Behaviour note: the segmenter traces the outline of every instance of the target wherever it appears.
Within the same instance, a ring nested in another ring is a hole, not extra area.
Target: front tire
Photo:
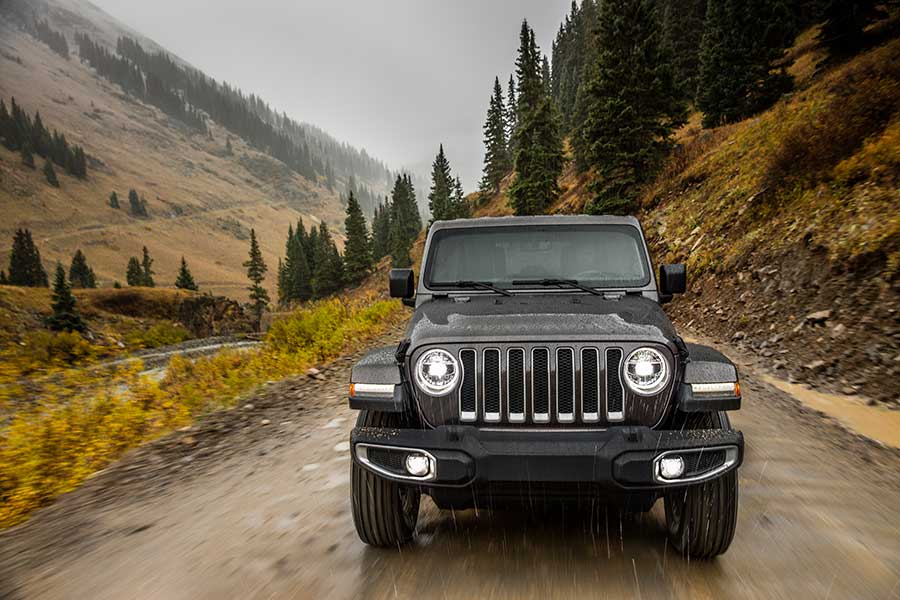
[[[738,505],[738,481],[736,469],[713,480],[668,492],[665,498],[665,510],[669,541],[683,555],[698,559],[709,559],[724,553],[729,547],[735,534]],[[731,428],[725,414],[705,414],[689,420],[684,427],[698,429]]]
[[[361,540],[366,544],[377,547],[398,547],[411,540],[417,523],[421,495],[419,490],[414,487],[403,485],[377,475],[361,467],[354,458],[351,468],[351,506],[355,528]],[[403,415],[368,411],[361,411],[357,421],[357,427],[399,428],[404,425]]]

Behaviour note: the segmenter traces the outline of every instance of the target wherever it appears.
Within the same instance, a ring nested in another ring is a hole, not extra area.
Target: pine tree
[[[412,263],[410,252],[411,247],[422,228],[421,218],[419,214],[414,190],[411,178],[406,173],[402,176],[398,175],[392,193],[390,217],[389,243],[393,266],[400,268],[409,267]]]
[[[369,273],[373,267],[373,263],[370,240],[366,225],[366,221],[361,208],[352,192],[349,197],[346,211],[345,228],[347,238],[344,247],[344,272],[347,283],[351,285],[358,285]]]
[[[660,4],[660,21],[662,29],[662,41],[667,52],[672,59],[673,76],[681,98],[687,102],[692,102],[697,94],[697,87],[700,64],[700,47],[696,40],[703,30],[708,0],[663,0]]]
[[[0,285],[9,285],[9,281],[5,271],[1,270],[0,271]]]
[[[46,160],[43,168],[43,172],[46,179],[49,184],[54,187],[59,187],[59,181],[57,177],[54,169],[51,160]]]
[[[131,256],[128,262],[126,273],[126,282],[128,286],[143,286],[143,273],[140,260],[136,257]]]
[[[35,245],[30,231],[26,229],[17,229],[14,235],[9,262],[8,280],[10,285],[30,287],[48,287],[48,278],[43,266],[39,251]]]
[[[499,82],[499,78],[495,78],[494,90],[490,101],[485,124],[483,129],[484,135],[485,155],[481,190],[490,193],[499,193],[501,180],[508,174],[512,167],[510,159],[507,132],[506,108],[504,104],[502,90]]]
[[[29,168],[34,169],[35,167],[35,163],[30,144],[26,143],[21,146],[20,152],[22,164]]]
[[[279,301],[283,306],[294,301],[303,301],[312,298],[312,276],[305,247],[308,242],[302,220],[297,225],[296,233],[290,225],[285,250],[285,259],[279,268]]]
[[[429,209],[432,215],[432,221],[449,219],[453,218],[451,203],[452,181],[451,168],[444,152],[442,143],[432,165],[432,181],[429,196]]]
[[[130,189],[128,195],[130,214],[137,217],[147,217],[148,215],[147,207],[145,199],[139,196],[135,189]]]
[[[121,283],[117,280],[115,280],[113,284],[113,288],[116,289],[121,289],[122,287]]]
[[[52,296],[52,314],[47,320],[48,327],[54,331],[76,331],[81,332],[85,330],[86,326],[76,308],[76,300],[66,280],[65,271],[61,264],[57,263]]]
[[[149,252],[145,245],[142,249],[141,272],[141,285],[145,287],[155,287],[155,283],[153,277],[155,273],[152,269],[153,259],[150,257]]]
[[[96,277],[92,269],[88,264],[84,254],[79,248],[73,256],[69,271],[69,279],[70,283],[73,288],[97,288]]]
[[[315,269],[313,273],[313,290],[316,297],[325,297],[339,290],[343,285],[343,269],[342,260],[339,254],[327,227],[323,221],[318,228],[317,243],[315,258]]]
[[[175,283],[175,288],[193,291],[197,291],[198,287],[186,263],[184,256],[182,255],[180,269]]]
[[[266,289],[262,286],[267,270],[261,251],[259,247],[254,229],[251,229],[249,259],[242,264],[247,270],[247,276],[251,283],[248,288],[250,300],[252,304],[255,318],[256,329],[259,330],[263,312],[265,311],[269,301],[269,297]]]
[[[599,59],[594,75],[587,88],[587,118],[578,135],[591,142],[587,149],[586,164],[595,169],[597,181],[591,186],[596,198],[589,210],[596,213],[628,213],[633,210],[639,186],[652,176],[669,147],[672,131],[684,122],[685,110],[674,82],[670,58],[662,44],[659,24],[651,0],[604,0],[600,7],[598,38]]]
[[[372,223],[372,244],[373,256],[376,261],[390,253],[390,201],[385,197],[385,201],[376,207]]]
[[[550,65],[548,57],[545,54],[542,58],[541,69],[541,77],[544,89],[544,95],[550,96],[552,91],[551,72]]]
[[[824,19],[818,38],[828,49],[832,57],[840,59],[851,56],[864,47],[865,37],[865,27],[870,23],[883,15],[883,11],[879,8],[875,0],[826,0],[822,11]]]
[[[514,152],[514,139],[517,126],[517,111],[518,103],[515,85],[514,76],[510,75],[507,87],[506,116],[506,123],[507,131],[506,136],[509,148],[509,155],[512,156]]]
[[[109,206],[114,209],[119,209],[120,205],[118,197],[116,192],[112,191],[109,198]]]
[[[708,4],[700,55],[700,68],[697,104],[703,114],[703,126],[712,127],[744,119],[772,105],[784,93],[790,90],[793,82],[784,67],[776,67],[776,62],[783,58],[785,47],[792,41],[793,21],[782,0],[718,0]]]
[[[558,178],[562,170],[564,159],[553,100],[545,92],[540,71],[540,53],[536,43],[533,30],[523,21],[520,37],[519,54],[516,63],[518,102],[516,119],[517,123],[514,142],[515,154],[514,163],[516,178],[510,189],[510,204],[517,215],[543,214],[559,195]]]
[[[454,181],[453,192],[451,198],[452,214],[454,219],[461,219],[469,217],[469,208],[466,204],[461,180],[458,175]]]

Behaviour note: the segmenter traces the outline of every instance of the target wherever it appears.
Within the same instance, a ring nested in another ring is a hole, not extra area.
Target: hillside
[[[837,66],[826,66],[812,30],[802,34],[789,54],[797,91],[755,118],[715,129],[700,129],[697,115],[677,134],[678,145],[657,179],[642,195],[640,216],[658,263],[687,262],[692,289],[667,310],[681,325],[734,342],[767,360],[781,376],[817,384],[844,393],[862,392],[875,399],[897,402],[896,392],[883,382],[900,375],[900,293],[900,191],[900,40],[894,39]],[[589,198],[588,178],[568,164],[561,180],[562,193],[551,213],[579,213]],[[506,196],[508,177],[499,196],[472,199],[481,215],[510,214]]]
[[[49,187],[40,171],[44,160],[36,156],[36,170],[23,166],[19,155],[0,147],[0,209],[15,216],[0,223],[0,266],[6,267],[12,234],[18,226],[31,229],[48,269],[57,259],[67,264],[77,247],[85,252],[103,287],[124,279],[126,262],[146,244],[152,255],[159,285],[172,285],[182,255],[186,256],[201,289],[240,298],[246,297],[244,268],[250,228],[255,228],[271,275],[283,250],[288,225],[302,218],[308,224],[326,223],[340,237],[345,212],[339,195],[348,184],[348,175],[338,171],[330,188],[323,179],[309,180],[208,118],[208,134],[196,131],[154,107],[135,99],[82,63],[74,50],[67,61],[9,19],[0,23],[0,96],[8,106],[12,97],[29,115],[39,111],[45,124],[84,148],[89,158],[87,179],[79,180],[60,173],[60,188]],[[46,4],[44,17],[72,43],[75,33],[87,32],[100,42],[113,46],[118,35],[135,36],[149,51],[159,48],[83,0],[54,0]],[[129,189],[134,189],[147,200],[149,218],[129,216],[126,201],[118,211],[107,205],[112,190],[124,201]],[[387,183],[386,171],[363,153],[364,163],[356,180],[379,194]],[[328,151],[357,152],[338,145],[322,131],[310,129],[314,147]],[[225,151],[229,137],[233,153]],[[266,282],[274,290],[274,276]]]

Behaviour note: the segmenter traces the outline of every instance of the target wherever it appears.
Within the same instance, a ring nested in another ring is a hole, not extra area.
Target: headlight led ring
[[[422,354],[415,364],[415,380],[420,389],[433,396],[443,396],[452,392],[456,387],[460,378],[460,366],[457,360],[448,352],[442,349],[431,349]]]
[[[630,353],[624,362],[623,372],[625,381],[631,391],[639,395],[646,396],[655,395],[667,386],[669,379],[669,365],[662,353],[652,347],[640,347]]]

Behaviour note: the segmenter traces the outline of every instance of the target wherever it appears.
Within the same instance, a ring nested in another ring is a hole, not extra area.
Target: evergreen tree
[[[506,116],[506,123],[507,131],[506,136],[509,147],[509,153],[512,157],[514,150],[514,138],[517,125],[517,111],[518,103],[515,85],[514,76],[510,75],[507,87]]]
[[[481,190],[490,193],[499,193],[501,180],[508,174],[512,167],[510,159],[507,135],[507,128],[506,109],[504,105],[502,90],[499,82],[499,78],[495,78],[494,90],[490,101],[485,124],[483,129],[484,135],[485,155]]]
[[[30,231],[26,229],[17,229],[14,235],[9,261],[8,280],[10,285],[30,287],[48,287],[48,278],[43,266],[39,251],[35,245]]]
[[[109,206],[114,209],[119,209],[120,205],[118,197],[116,192],[112,191],[109,197]]]
[[[311,273],[305,247],[307,243],[305,229],[301,219],[298,223],[296,233],[290,225],[286,242],[285,259],[279,268],[279,302],[284,305],[294,301],[303,301],[312,298]]]
[[[384,203],[381,203],[376,207],[372,223],[372,246],[373,256],[376,261],[389,254],[390,250],[390,205],[389,201],[386,197]]]
[[[422,228],[421,218],[418,211],[413,184],[409,175],[397,176],[392,194],[390,216],[389,243],[393,266],[401,268],[411,266],[412,262],[410,251],[412,245]]]
[[[587,86],[587,118],[579,133],[583,139],[591,140],[584,162],[595,169],[598,179],[591,187],[596,196],[590,212],[627,214],[633,210],[639,186],[652,176],[670,145],[671,133],[684,121],[685,111],[674,83],[670,58],[662,44],[659,25],[651,0],[604,0],[600,6],[598,38],[599,61],[594,76]]]
[[[0,271],[0,285],[9,285],[9,281],[5,271],[1,270]]]
[[[315,259],[315,269],[313,273],[313,292],[318,297],[325,297],[337,291],[343,287],[343,266],[341,257],[327,227],[323,221],[318,228],[317,243]]]
[[[182,256],[180,268],[175,284],[175,288],[193,291],[198,291],[198,287],[186,263],[184,256]]]
[[[126,282],[128,286],[143,286],[143,273],[140,260],[136,257],[131,256],[128,262],[126,273]]]
[[[88,264],[84,254],[79,248],[73,256],[69,271],[69,277],[70,285],[74,288],[97,288],[96,277],[92,269]]]
[[[550,65],[548,57],[545,54],[542,58],[541,69],[541,77],[544,88],[544,95],[550,96],[552,91],[551,72]]]
[[[659,6],[663,45],[672,59],[673,77],[682,99],[687,102],[693,102],[697,92],[697,81],[700,65],[700,47],[697,41],[703,30],[708,0],[662,0]]]
[[[553,101],[545,92],[540,70],[541,61],[533,30],[523,21],[520,37],[519,54],[516,63],[518,102],[516,119],[517,123],[514,142],[515,154],[514,163],[516,178],[510,189],[510,202],[516,215],[543,214],[559,195],[558,178],[562,170],[564,158]]]
[[[351,285],[358,285],[369,273],[373,267],[373,263],[370,240],[366,225],[366,221],[361,208],[352,192],[349,197],[346,211],[345,228],[347,238],[344,248],[344,272],[347,283]]]
[[[458,175],[454,181],[453,192],[451,198],[452,214],[454,219],[469,218],[469,209],[465,201],[465,197],[461,181]]]
[[[35,163],[31,148],[29,143],[26,143],[21,146],[20,152],[22,164],[29,168],[34,169],[35,167]]]
[[[267,269],[258,244],[254,229],[251,229],[249,257],[243,265],[247,270],[247,275],[251,285],[248,288],[255,318],[256,330],[260,329],[262,315],[268,305],[269,299],[268,293],[262,284],[264,280]]]
[[[142,249],[141,272],[141,285],[145,287],[155,287],[155,283],[153,277],[155,273],[152,269],[153,259],[150,257],[149,252],[145,245]]]
[[[135,189],[130,189],[128,195],[130,214],[137,217],[145,217],[149,216],[148,214],[146,202],[144,198],[139,196]]]
[[[57,263],[52,296],[52,314],[47,320],[48,327],[54,331],[76,331],[81,332],[85,330],[86,326],[76,308],[76,300],[66,280],[65,271],[61,264]]]
[[[832,57],[843,58],[850,57],[864,46],[864,30],[867,25],[884,14],[875,0],[826,0],[823,9],[824,22],[819,34],[819,39],[828,49]]]
[[[54,187],[59,187],[59,182],[52,164],[51,160],[46,160],[43,168],[43,172],[46,179],[49,184]]]
[[[121,289],[122,287],[121,283],[117,280],[115,280],[113,284],[113,288],[116,289]]]
[[[450,165],[444,152],[442,143],[432,166],[432,181],[429,196],[429,207],[432,217],[431,221],[453,219],[451,200],[452,184],[453,184]]]
[[[712,127],[744,119],[770,106],[793,85],[783,65],[778,68],[775,63],[783,58],[785,47],[792,42],[793,19],[782,0],[718,0],[709,2],[701,45],[699,84],[697,104],[703,114],[703,126]]]

